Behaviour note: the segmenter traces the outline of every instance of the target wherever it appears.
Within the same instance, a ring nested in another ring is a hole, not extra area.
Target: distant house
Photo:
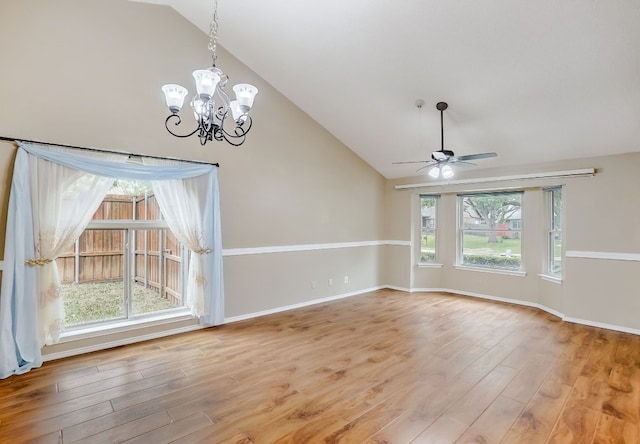
[[[499,236],[511,238],[520,238],[520,231],[522,227],[521,211],[522,210],[518,209],[509,215],[508,215],[505,222],[499,225],[499,229],[504,230],[497,232]]]
[[[435,211],[435,207],[421,207],[421,216],[422,222],[421,227],[424,229],[435,229],[435,217],[436,213]]]

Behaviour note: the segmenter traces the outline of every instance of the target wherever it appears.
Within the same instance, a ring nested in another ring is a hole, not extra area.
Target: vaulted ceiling
[[[450,105],[444,117],[446,147],[458,155],[495,151],[497,158],[478,160],[478,168],[517,165],[611,154],[640,151],[640,1],[632,0],[406,0],[401,2],[386,0],[219,0],[219,43],[247,65],[387,178],[415,176],[416,165],[392,165],[396,161],[429,159],[431,151],[440,149],[440,119],[435,104],[444,100]],[[145,0],[169,5],[207,33],[213,7],[213,0]],[[426,101],[422,110],[414,106],[417,98]]]

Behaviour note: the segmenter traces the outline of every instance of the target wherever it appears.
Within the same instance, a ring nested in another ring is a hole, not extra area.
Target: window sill
[[[555,276],[543,274],[538,274],[539,277],[543,280],[557,284],[562,284],[563,281],[562,278],[557,277]]]
[[[515,270],[505,270],[488,268],[476,267],[472,267],[464,265],[454,265],[455,270],[456,269],[468,271],[482,272],[486,273],[506,275],[523,277],[527,275],[527,273],[523,271]]]
[[[442,268],[443,266],[443,264],[439,263],[418,263],[417,266],[417,268]]]
[[[59,343],[63,343],[87,339],[133,331],[140,329],[195,319],[187,309],[181,309],[181,310],[155,316],[142,318],[118,321],[111,323],[99,325],[93,325],[85,327],[79,327],[75,329],[63,332],[61,335]]]

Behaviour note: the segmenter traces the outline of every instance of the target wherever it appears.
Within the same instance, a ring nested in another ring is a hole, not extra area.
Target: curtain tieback
[[[194,250],[193,251],[197,254],[208,254],[212,252],[213,251],[209,248],[200,248],[202,249]]]
[[[36,259],[30,259],[26,261],[25,260],[25,265],[33,267],[34,266],[43,266],[53,261],[52,259],[44,258],[38,258]]]

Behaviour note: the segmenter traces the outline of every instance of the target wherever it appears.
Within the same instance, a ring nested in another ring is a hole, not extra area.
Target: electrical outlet
[[[317,281],[313,280],[312,282],[311,280],[311,288],[315,289],[316,287],[317,289]]]
[[[344,283],[347,284],[349,283],[349,278],[348,276],[344,276]]]
[[[333,280],[334,279],[330,278],[328,280],[328,285],[331,286],[333,285]]]

